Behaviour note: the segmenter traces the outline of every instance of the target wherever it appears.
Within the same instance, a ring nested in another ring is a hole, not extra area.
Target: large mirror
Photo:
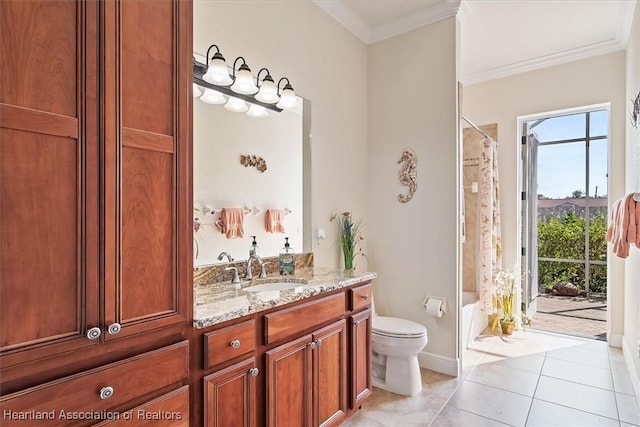
[[[286,236],[296,252],[309,252],[311,247],[310,214],[310,101],[299,98],[300,104],[298,109],[290,111],[270,112],[268,117],[256,118],[226,110],[223,105],[209,104],[194,96],[193,104],[194,182],[194,217],[198,223],[194,238],[194,266],[203,266],[228,261],[228,257],[218,260],[219,253],[226,252],[236,260],[247,259],[252,235],[256,236],[259,256],[276,256],[284,244]],[[220,226],[220,211],[224,208],[240,208],[244,209],[243,224],[244,238],[227,238]],[[267,232],[265,225],[265,214],[268,209],[285,210],[284,232]],[[241,162],[241,156],[254,156],[260,164],[244,166]]]

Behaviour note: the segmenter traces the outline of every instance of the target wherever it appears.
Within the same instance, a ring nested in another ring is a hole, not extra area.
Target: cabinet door
[[[176,390],[172,391],[132,409],[119,414],[112,419],[95,425],[95,427],[156,427],[160,424],[164,427],[189,427],[189,386],[184,386]]]
[[[346,367],[347,363],[346,336],[346,320],[342,320],[320,330],[313,334],[313,342],[315,342],[314,355],[314,426],[321,426],[336,425],[338,421],[344,419],[347,409],[347,382]]]
[[[255,358],[251,358],[204,377],[204,418],[206,427],[252,427],[256,425],[256,377],[259,373],[256,366]]]
[[[371,309],[368,309],[357,314],[350,316],[351,326],[351,381],[350,404],[351,408],[357,408],[371,394],[372,390],[371,367]]]
[[[116,335],[106,335],[106,339],[125,336],[151,329],[186,321],[190,307],[192,251],[190,172],[190,137],[191,37],[192,6],[190,1],[166,0],[113,0],[105,3],[105,143],[104,147],[105,171],[104,185],[105,205],[105,327],[118,323],[123,329]]]
[[[87,330],[98,325],[98,187],[97,40],[98,14],[96,1],[67,1],[31,0],[27,1],[0,1],[0,58],[0,147],[0,361],[0,366],[5,367],[97,344],[85,337]]]
[[[311,347],[312,335],[308,335],[266,352],[267,400],[267,427],[303,427],[312,425],[312,351]]]

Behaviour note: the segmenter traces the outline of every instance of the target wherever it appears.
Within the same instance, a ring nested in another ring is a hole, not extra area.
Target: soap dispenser
[[[249,236],[253,238],[249,251],[249,258],[250,258],[255,255],[257,255],[258,246],[256,240],[256,236]]]
[[[294,274],[295,268],[295,254],[294,250],[290,246],[288,241],[288,237],[286,237],[284,247],[280,250],[279,259],[279,267],[281,275],[290,274],[288,275]]]

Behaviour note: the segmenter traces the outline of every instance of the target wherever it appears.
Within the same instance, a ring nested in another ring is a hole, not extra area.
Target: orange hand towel
[[[640,248],[640,201],[636,202],[634,198],[633,200],[635,204],[635,211],[636,231],[636,235],[635,246],[639,248]]]
[[[244,216],[244,208],[223,208],[221,212],[221,217],[223,221],[223,232],[228,239],[241,238],[244,236],[243,226]]]
[[[272,233],[284,233],[285,231],[283,224],[286,213],[284,209],[268,209],[265,213],[265,231]]]

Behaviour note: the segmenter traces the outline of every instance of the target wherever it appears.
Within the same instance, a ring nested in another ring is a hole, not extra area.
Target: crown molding
[[[411,15],[400,18],[390,22],[373,27],[370,27],[345,5],[343,1],[331,0],[313,0],[313,2],[347,29],[366,44],[369,45],[421,27],[456,15],[460,4],[461,0],[445,0]]]
[[[369,44],[375,43],[419,28],[456,15],[460,4],[460,0],[446,0],[421,10],[414,14],[403,17],[395,20],[372,28],[370,33]]]
[[[624,50],[625,46],[621,44],[617,39],[610,40],[575,49],[569,50],[524,61],[477,72],[461,75],[460,80],[464,85],[468,85],[496,79],[558,65]]]
[[[340,24],[366,44],[369,44],[371,29],[353,12],[341,1],[328,0],[314,0],[312,1],[331,17],[339,22]]]
[[[617,29],[616,36],[616,41],[625,48],[626,48],[630,34],[631,28],[633,21],[634,13],[636,5],[636,1],[629,1],[627,2],[621,2],[619,6],[618,19]]]

